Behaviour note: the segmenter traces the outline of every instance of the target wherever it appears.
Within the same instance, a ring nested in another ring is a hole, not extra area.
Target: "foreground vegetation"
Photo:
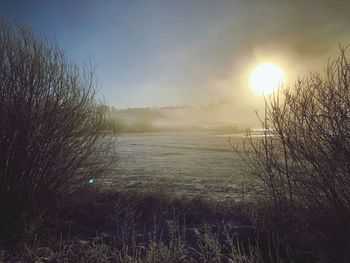
[[[86,184],[90,178],[97,178],[104,175],[115,158],[114,138],[103,133],[102,128],[106,118],[106,110],[95,98],[95,81],[92,71],[79,68],[66,57],[64,52],[57,48],[56,44],[44,39],[37,38],[31,30],[23,26],[13,26],[0,20],[0,183],[0,237],[10,242],[18,238],[23,230],[24,217],[29,218],[38,211],[42,211],[59,202],[62,196],[73,194]]]
[[[274,213],[270,220],[274,230],[281,237],[289,242],[299,239],[312,243],[316,240],[322,240],[321,236],[333,242],[329,244],[329,250],[334,250],[333,257],[339,256],[335,262],[349,262],[350,242],[349,238],[350,234],[349,222],[350,218],[350,98],[350,64],[347,57],[347,49],[341,47],[339,57],[329,61],[324,73],[312,73],[308,76],[298,80],[294,86],[285,88],[277,94],[266,99],[265,114],[260,120],[265,134],[261,140],[256,140],[250,135],[245,142],[242,158],[251,170],[251,175],[257,179],[261,186],[261,191],[256,191],[256,197],[272,206]],[[293,225],[299,222],[296,232],[284,225]]]
[[[297,209],[282,222],[276,222],[276,214],[273,207],[260,203],[242,203],[214,201],[209,198],[190,198],[169,196],[159,192],[133,192],[97,191],[93,189],[86,189],[73,197],[63,199],[61,204],[28,220],[22,237],[18,242],[11,244],[3,244],[0,261],[6,262],[204,262],[348,262],[348,251],[344,250],[340,240],[343,226],[338,226],[324,218],[311,217],[307,210]],[[285,236],[275,231],[274,222],[290,236]]]
[[[259,211],[250,204],[242,204],[213,201],[209,199],[199,198],[172,197],[158,192],[130,192],[118,193],[111,191],[98,192],[93,189],[87,189],[69,199],[64,199],[61,204],[31,219],[25,226],[25,231],[22,239],[17,243],[3,248],[0,260],[6,262],[161,262],[289,262],[290,257],[312,259],[316,257],[316,251],[311,255],[306,254],[303,250],[289,250],[273,235],[256,227],[254,213]]]

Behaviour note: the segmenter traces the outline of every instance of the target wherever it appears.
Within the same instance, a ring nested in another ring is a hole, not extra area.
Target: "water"
[[[231,197],[233,193],[238,194],[242,189],[242,164],[238,155],[233,151],[229,141],[230,137],[233,143],[242,142],[243,135],[216,134],[200,133],[156,133],[154,134],[129,134],[118,136],[118,155],[119,159],[116,171],[111,180],[119,189],[154,189],[177,194],[198,195],[208,195],[224,197]]]

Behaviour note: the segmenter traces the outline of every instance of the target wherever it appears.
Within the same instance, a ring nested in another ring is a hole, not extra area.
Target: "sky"
[[[0,0],[0,16],[9,22],[15,22],[29,25],[38,36],[54,39],[63,50],[78,64],[92,63],[97,71],[99,93],[107,104],[120,108],[135,107],[153,107],[189,105],[202,105],[219,101],[228,102],[240,109],[254,107],[263,99],[250,92],[248,85],[248,74],[260,62],[268,60],[278,64],[287,72],[289,84],[293,82],[297,76],[303,76],[310,71],[321,70],[325,67],[328,60],[337,54],[339,44],[345,45],[350,44],[350,1],[310,0],[233,0],[229,1],[211,0],[99,0]]]

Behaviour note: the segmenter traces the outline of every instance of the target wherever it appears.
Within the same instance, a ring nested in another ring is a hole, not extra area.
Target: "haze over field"
[[[208,105],[196,106],[163,107],[143,108],[116,109],[115,107],[109,107],[109,114],[116,125],[117,130],[123,132],[147,132],[168,131],[172,132],[177,131],[206,131],[231,133],[234,132],[243,132],[244,128],[256,125],[256,121],[247,120],[242,112],[235,110],[233,106],[226,101],[219,101],[216,103],[212,103]]]
[[[329,0],[313,1],[286,1],[264,0],[240,1],[109,1],[23,1],[0,0],[0,15],[6,19],[18,21],[32,27],[37,34],[56,39],[59,45],[63,47],[71,58],[81,64],[91,61],[98,76],[100,91],[108,105],[121,109],[132,108],[179,106],[197,107],[211,105],[220,105],[220,111],[226,113],[217,120],[231,118],[232,122],[244,125],[256,122],[254,109],[262,110],[262,97],[253,92],[249,87],[249,74],[260,62],[269,61],[279,66],[286,72],[288,82],[293,82],[297,75],[306,75],[309,70],[320,70],[338,50],[338,43],[350,43],[349,33],[350,19],[348,13],[350,2],[343,0],[334,2]]]

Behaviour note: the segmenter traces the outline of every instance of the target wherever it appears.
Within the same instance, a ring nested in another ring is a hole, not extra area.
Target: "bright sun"
[[[256,93],[260,95],[270,95],[280,87],[286,80],[286,75],[283,69],[279,66],[273,63],[269,62],[265,62],[260,64],[252,70],[249,79],[249,83],[252,90]]]

